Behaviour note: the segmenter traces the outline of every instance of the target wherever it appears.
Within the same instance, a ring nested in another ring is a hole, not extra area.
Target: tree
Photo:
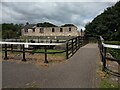
[[[97,36],[102,35],[105,39],[110,40],[119,40],[120,42],[120,27],[119,29],[120,25],[120,1],[118,2],[113,6],[108,8],[102,13],[96,17],[95,17],[93,21],[85,26],[86,30],[85,29],[86,34],[99,35]]]

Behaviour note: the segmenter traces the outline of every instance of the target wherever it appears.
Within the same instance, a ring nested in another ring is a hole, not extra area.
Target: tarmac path
[[[13,62],[3,61],[2,65],[3,69],[2,80],[3,78],[2,85],[3,83],[3,88],[28,88],[32,87],[37,88],[96,88],[97,86],[97,78],[96,71],[98,64],[97,64],[99,56],[99,52],[98,49],[97,44],[87,44],[79,49],[70,59],[65,62],[67,63],[62,63],[48,67],[49,68],[37,67],[32,64],[18,64]]]

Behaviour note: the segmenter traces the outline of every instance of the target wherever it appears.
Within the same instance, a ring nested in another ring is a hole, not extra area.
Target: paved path
[[[11,62],[3,62],[3,87],[29,87],[34,86],[32,87],[49,88],[88,88],[95,87],[97,86],[96,81],[96,71],[98,56],[98,51],[97,44],[87,44],[87,45],[79,49],[73,57],[71,58],[65,63],[54,65],[47,68],[37,67],[31,64],[18,64]]]

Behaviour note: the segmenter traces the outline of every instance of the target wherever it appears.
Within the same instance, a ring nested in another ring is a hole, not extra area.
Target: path
[[[66,63],[59,64],[45,68],[39,67],[39,68],[31,64],[17,64],[12,62],[8,62],[4,61],[3,64],[3,87],[29,87],[34,86],[32,87],[49,88],[86,88],[97,87],[96,80],[96,72],[98,56],[98,49],[97,44],[87,44],[87,45],[79,49],[73,57],[69,59]]]

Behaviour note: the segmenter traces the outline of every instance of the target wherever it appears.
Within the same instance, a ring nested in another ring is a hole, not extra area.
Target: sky
[[[0,12],[3,14],[0,14],[0,23],[11,23],[24,24],[27,22],[31,23],[32,24],[40,23],[45,22],[50,22],[56,25],[60,26],[66,24],[73,24],[77,26],[78,28],[78,30],[83,29],[84,29],[85,25],[93,20],[96,16],[100,14],[109,7],[113,6],[118,0],[83,0],[65,0],[67,1],[61,0],[26,0],[28,1],[22,0],[1,0],[0,5]]]

